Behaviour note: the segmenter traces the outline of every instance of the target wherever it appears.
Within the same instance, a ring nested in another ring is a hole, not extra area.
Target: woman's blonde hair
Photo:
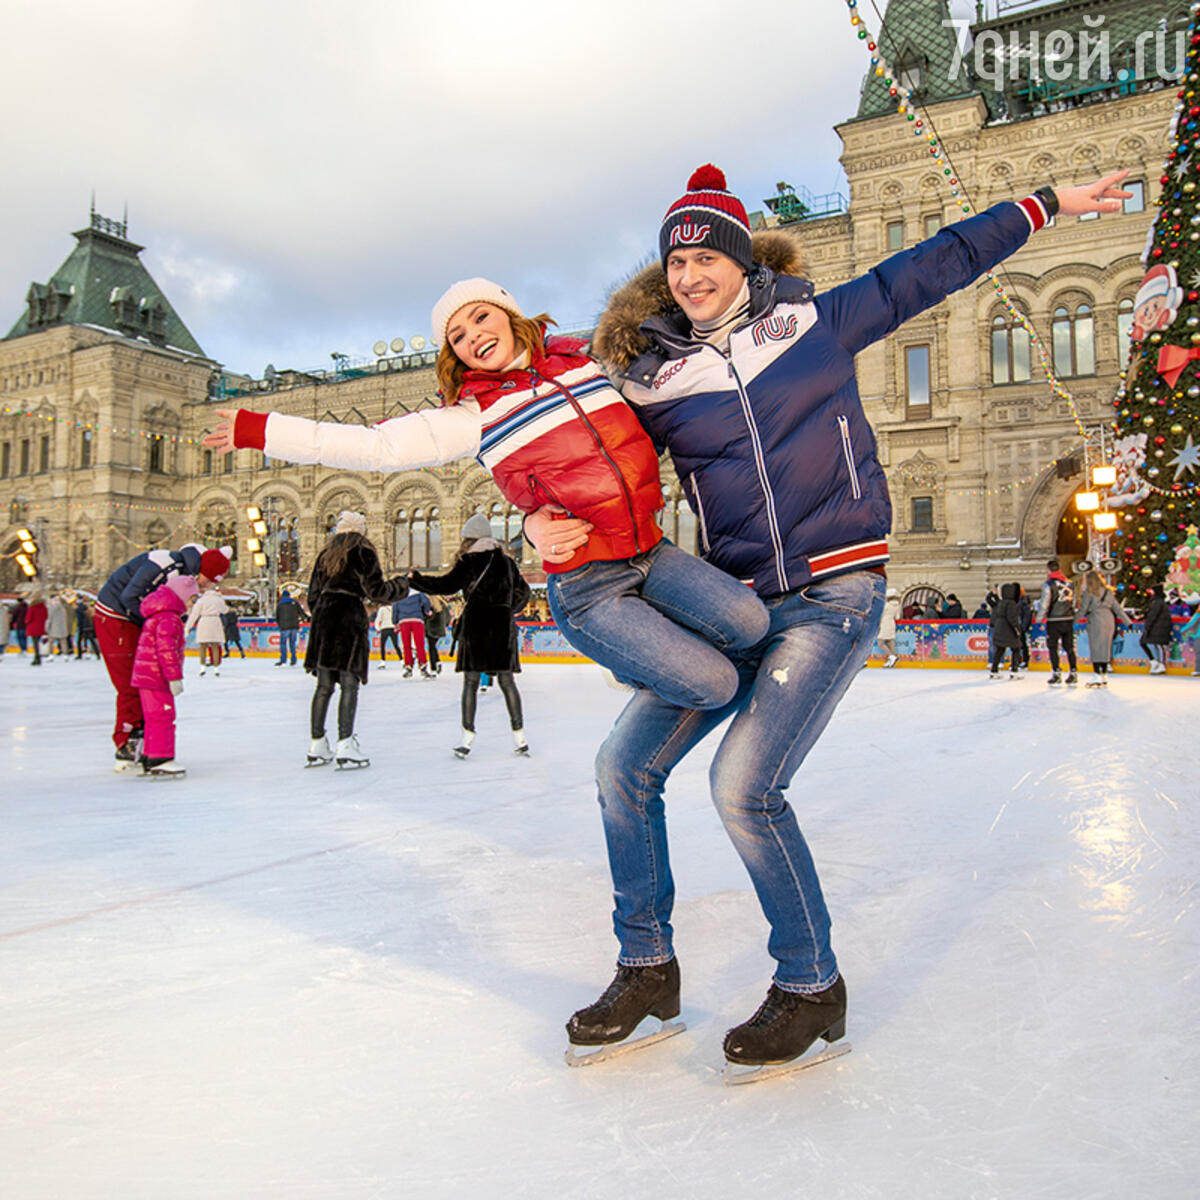
[[[1099,572],[1093,570],[1086,573],[1084,584],[1086,590],[1093,595],[1101,597],[1109,590],[1109,586]]]
[[[507,313],[518,352],[527,352],[531,358],[544,354],[544,326],[556,324],[548,314],[543,312],[532,318]],[[467,368],[454,352],[447,338],[440,348],[435,368],[439,386],[443,396],[443,406],[456,404]]]

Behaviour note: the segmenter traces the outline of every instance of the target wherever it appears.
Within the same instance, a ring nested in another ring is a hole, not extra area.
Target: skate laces
[[[771,1025],[777,1020],[795,1010],[805,1000],[802,995],[785,992],[772,984],[765,999],[753,1016],[745,1023],[745,1027],[761,1028]]]

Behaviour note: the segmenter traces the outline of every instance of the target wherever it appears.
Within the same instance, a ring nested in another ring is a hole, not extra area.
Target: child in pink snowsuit
[[[187,614],[187,601],[197,594],[198,586],[195,576],[175,575],[142,600],[140,609],[144,622],[137,644],[131,681],[139,690],[144,716],[143,773],[161,776],[183,776],[184,768],[175,762],[175,697],[183,690],[184,624]]]

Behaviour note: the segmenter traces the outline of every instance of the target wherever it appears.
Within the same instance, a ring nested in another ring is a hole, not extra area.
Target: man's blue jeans
[[[766,603],[772,619],[768,633],[741,662],[739,691],[726,707],[701,712],[672,706],[650,691],[639,691],[624,710],[596,757],[597,783],[615,895],[614,928],[620,943],[619,962],[630,966],[660,963],[673,957],[671,918],[674,890],[668,855],[663,790],[671,770],[699,741],[730,715],[734,717],[709,767],[712,796],[726,830],[749,873],[770,928],[768,950],[778,963],[773,981],[784,990],[810,994],[830,986],[839,975],[830,939],[830,920],[812,857],[784,792],[869,653],[880,625],[885,591],[885,577],[871,572],[855,572],[812,584]]]
[[[550,611],[560,630],[576,649],[612,671],[622,681],[654,691],[665,700],[686,708],[709,709],[726,705],[739,689],[738,670],[725,653],[736,654],[760,642],[770,625],[767,610],[752,590],[736,579],[663,539],[651,550],[628,560],[591,562],[568,573],[550,574],[547,590]]]
[[[298,629],[280,629],[280,654],[279,665],[288,661],[289,651],[292,664],[296,662],[298,635]]]

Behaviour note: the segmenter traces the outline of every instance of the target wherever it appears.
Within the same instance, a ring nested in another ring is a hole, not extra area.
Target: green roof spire
[[[143,247],[128,240],[127,216],[119,222],[96,213],[93,197],[89,227],[73,234],[79,244],[46,283],[31,282],[26,297],[26,309],[6,336],[6,340],[59,325],[86,325],[106,329],[128,337],[142,338],[152,344],[207,357],[139,258]]]
[[[957,35],[946,0],[891,0],[884,14],[882,28],[873,31],[883,59],[915,93],[916,102],[923,105],[972,94],[979,90],[969,76],[966,58],[957,54]],[[871,68],[863,84],[857,118],[862,119],[893,114],[896,110],[896,100],[890,96],[887,82]]]

